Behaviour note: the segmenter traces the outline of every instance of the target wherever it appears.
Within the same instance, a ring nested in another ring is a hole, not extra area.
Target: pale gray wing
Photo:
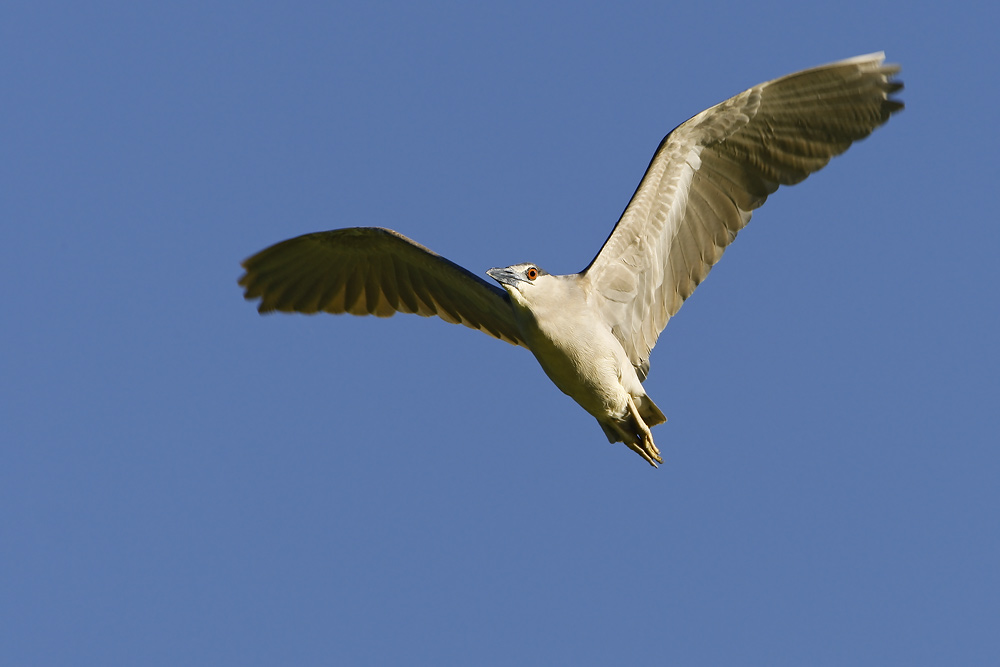
[[[662,330],[749,220],[753,212],[780,186],[798,183],[880,125],[904,105],[888,96],[903,87],[890,79],[900,67],[883,64],[884,54],[874,53],[799,72],[754,87],[699,114],[676,128],[662,141],[634,195],[602,249],[581,276],[590,283],[599,309],[627,352],[642,379],[648,370],[648,356]]]
[[[246,300],[260,299],[259,312],[342,313],[387,317],[399,312],[428,316],[436,315],[448,322],[462,324],[513,344],[527,347],[518,332],[507,293],[395,231],[379,228],[348,228],[307,234],[278,243],[245,260],[242,265],[247,272],[237,281],[244,287]]]

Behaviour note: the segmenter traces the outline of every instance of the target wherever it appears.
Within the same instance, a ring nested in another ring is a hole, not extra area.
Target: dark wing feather
[[[507,294],[501,289],[476,276],[465,269],[396,232],[380,228],[348,228],[302,235],[276,244],[245,260],[242,265],[246,272],[239,280],[247,300],[260,299],[259,312],[344,313],[385,317],[401,312],[426,316],[437,315],[448,322],[462,324],[513,344],[527,347],[518,332]]]

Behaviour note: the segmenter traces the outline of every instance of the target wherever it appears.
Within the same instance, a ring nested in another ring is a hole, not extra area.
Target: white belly
[[[628,410],[627,396],[630,392],[637,397],[645,395],[640,382],[621,345],[611,332],[594,326],[594,320],[573,323],[568,328],[564,319],[559,332],[548,332],[533,321],[526,332],[530,347],[546,374],[560,390],[571,397],[597,419],[622,418]]]

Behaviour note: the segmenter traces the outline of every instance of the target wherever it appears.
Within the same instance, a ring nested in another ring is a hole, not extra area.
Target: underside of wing
[[[752,215],[779,186],[798,183],[886,121],[904,105],[889,96],[903,87],[892,79],[899,66],[883,65],[884,55],[878,52],[799,72],[759,85],[697,115],[675,129],[661,143],[630,202],[604,246],[583,274],[599,297],[600,308],[642,378],[648,370],[648,356],[663,328],[718,260]]]
[[[464,325],[516,345],[526,346],[519,336],[507,293],[395,231],[379,228],[348,228],[307,234],[278,243],[245,260],[242,264],[246,272],[239,280],[247,300],[260,299],[259,312],[340,313],[386,317],[399,312],[428,316],[436,315],[448,322]]]

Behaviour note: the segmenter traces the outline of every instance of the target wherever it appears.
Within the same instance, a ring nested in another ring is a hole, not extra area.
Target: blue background
[[[518,664],[1000,664],[1000,571],[998,413],[997,181],[998,17],[990,3],[848,2],[508,3],[6,3],[0,13],[0,270],[3,283],[0,384],[0,662],[11,665]],[[662,135],[687,117],[756,83],[813,65],[882,49],[903,67],[905,111],[807,182],[775,194],[659,339],[646,389],[671,420],[653,431],[667,463],[656,472],[621,445],[609,446],[595,421],[553,386],[527,352],[436,319],[258,315],[236,286],[241,260],[271,243],[302,233],[355,225],[390,226],[476,272],[527,260],[561,274],[585,267],[620,214]]]

